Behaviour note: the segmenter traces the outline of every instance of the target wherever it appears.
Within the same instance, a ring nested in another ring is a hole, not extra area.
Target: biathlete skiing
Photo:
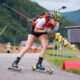
[[[19,53],[17,57],[13,63],[12,62],[12,67],[14,67],[18,68],[18,64],[20,61],[20,60],[24,55],[31,47],[36,38],[37,37],[41,43],[42,45],[42,49],[40,53],[39,58],[36,64],[36,68],[41,70],[45,70],[46,69],[42,66],[42,62],[46,52],[48,44],[48,40],[47,33],[49,33],[49,37],[53,37],[58,29],[59,29],[59,22],[61,15],[59,11],[54,10],[54,12],[53,10],[51,14],[49,14],[40,16],[37,20],[34,21],[30,29],[28,36],[27,44],[26,45]]]

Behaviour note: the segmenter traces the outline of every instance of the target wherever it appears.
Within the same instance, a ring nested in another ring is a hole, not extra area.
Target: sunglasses
[[[56,21],[59,22],[59,20],[53,19],[56,23]]]

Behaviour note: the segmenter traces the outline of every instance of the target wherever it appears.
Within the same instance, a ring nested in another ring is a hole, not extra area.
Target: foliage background
[[[10,42],[13,46],[13,39],[15,39],[16,43],[16,45],[19,45],[20,41],[25,40],[27,40],[28,33],[31,25],[33,24],[31,23],[26,21],[26,18],[23,17],[10,9],[2,5],[2,3],[4,3],[16,10],[28,17],[31,18],[33,18],[37,16],[35,15],[39,15],[43,12],[47,11],[45,8],[41,7],[38,3],[30,1],[31,0],[16,0],[18,1],[14,0],[0,0],[0,33],[4,27],[7,26],[7,28],[0,37],[0,42],[4,44],[5,43]],[[76,24],[72,22],[71,22],[63,17],[62,17],[60,21],[60,27],[58,31],[59,32],[60,32],[63,37],[67,37],[67,29],[66,31],[65,26],[74,26],[78,24]],[[53,38],[49,38],[49,42],[53,42],[54,36]],[[35,42],[40,43],[38,39],[36,38]]]
[[[78,10],[69,12],[63,13],[62,12],[62,16],[69,20],[70,21],[74,22],[79,25],[80,25],[80,9]]]

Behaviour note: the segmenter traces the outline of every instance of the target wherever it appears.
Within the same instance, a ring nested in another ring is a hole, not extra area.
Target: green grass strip
[[[46,60],[52,63],[58,68],[62,69],[63,63],[65,61],[80,61],[80,59],[78,58],[67,58],[55,57],[49,55],[45,55],[44,60]],[[71,69],[67,70],[64,70],[72,73],[79,74],[80,76],[80,70],[76,69]]]

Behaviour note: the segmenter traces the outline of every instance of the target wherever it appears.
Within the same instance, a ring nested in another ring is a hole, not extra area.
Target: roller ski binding
[[[13,67],[10,63],[8,66],[8,71],[10,69],[14,69],[19,71],[19,72],[23,69],[20,65],[20,67]]]
[[[53,69],[46,70],[44,69],[40,69],[35,66],[32,66],[32,71],[40,71],[45,72],[51,74],[53,73]]]

